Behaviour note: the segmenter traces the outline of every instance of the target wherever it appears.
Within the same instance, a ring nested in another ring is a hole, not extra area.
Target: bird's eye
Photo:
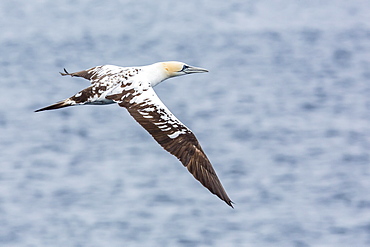
[[[190,67],[191,66],[185,65],[184,64],[181,71],[184,71]]]

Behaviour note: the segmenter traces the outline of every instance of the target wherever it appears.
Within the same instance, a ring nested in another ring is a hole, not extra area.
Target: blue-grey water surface
[[[209,0],[191,1],[101,1],[91,0],[59,1],[37,0],[33,1],[1,0],[0,5],[0,104],[0,246],[14,247],[69,246],[73,247],[126,246],[205,246],[321,247],[370,246],[370,2],[365,0],[289,1],[213,1]],[[81,78],[60,77],[59,72],[65,67],[72,72],[103,64],[112,64],[125,66],[144,65],[167,60],[177,60],[209,69],[210,73],[185,76],[169,80],[155,88],[162,100],[179,119],[193,130],[213,164],[230,197],[236,203],[233,210],[200,185],[174,157],[164,151],[129,115],[126,110],[115,105],[74,107],[53,111],[33,113],[37,109],[68,97],[90,84]]]

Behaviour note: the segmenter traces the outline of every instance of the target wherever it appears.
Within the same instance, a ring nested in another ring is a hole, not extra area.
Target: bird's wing
[[[127,80],[131,77],[137,74],[140,70],[139,68],[134,68],[122,67],[111,65],[101,65],[103,66],[98,66],[77,72],[70,73],[65,69],[64,68],[64,72],[60,72],[61,75],[64,76],[68,75],[74,77],[80,77],[84,78],[88,80],[93,84],[102,82],[107,81],[107,77],[110,80]]]
[[[213,168],[209,160],[200,145],[194,134],[171,113],[158,97],[151,86],[141,91],[136,90],[132,87],[121,87],[121,91],[119,94],[116,89],[114,94],[106,97],[115,101],[122,107],[125,107],[138,123],[147,130],[160,145],[167,151],[176,156],[196,179],[211,192],[223,200],[232,207],[231,201],[224,189]]]
[[[109,94],[117,88],[122,89],[121,85],[126,88],[133,84],[134,81],[132,79],[140,70],[140,68],[130,68],[120,67],[112,65],[105,65],[99,66],[78,72],[70,73],[65,70],[65,73],[61,73],[62,76],[69,75],[75,77],[82,77],[91,81],[91,85],[84,89],[67,99],[46,107],[36,110],[36,112],[47,110],[57,109],[74,105],[83,104],[109,104],[115,102],[107,100],[105,96]]]

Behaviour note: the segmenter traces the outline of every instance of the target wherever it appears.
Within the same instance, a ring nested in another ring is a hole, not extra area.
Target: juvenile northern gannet
[[[104,65],[73,73],[68,73],[65,68],[63,73],[59,73],[63,76],[69,75],[73,77],[82,77],[90,81],[92,85],[69,98],[46,107],[36,110],[36,112],[61,108],[70,106],[90,104],[95,105],[118,103],[119,106],[126,108],[131,116],[152,135],[155,140],[167,151],[176,156],[195,178],[212,193],[216,195],[230,206],[233,207],[232,202],[225,191],[210,162],[200,145],[194,134],[172,114],[159,98],[152,87],[169,78],[187,74],[196,73],[208,72],[206,69],[194,67],[188,65],[181,62],[160,62],[151,65],[136,67],[122,67],[111,65]]]

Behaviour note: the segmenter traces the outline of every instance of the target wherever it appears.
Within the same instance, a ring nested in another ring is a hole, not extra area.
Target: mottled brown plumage
[[[178,158],[181,162],[196,179],[211,192],[226,202],[229,206],[233,207],[231,201],[218,178],[216,173],[194,134],[184,125],[174,117],[170,111],[164,105],[158,105],[159,98],[155,95],[147,98],[141,103],[130,103],[133,92],[124,91],[122,94],[118,94],[110,98],[119,103],[120,106],[125,107],[138,123],[147,130],[158,143],[167,151]],[[172,119],[176,123],[168,124],[168,123],[167,119]],[[174,138],[170,138],[176,133],[182,133]],[[152,95],[151,92],[146,92],[143,94]],[[148,91],[154,91],[151,87]],[[147,111],[149,106],[150,111]]]

